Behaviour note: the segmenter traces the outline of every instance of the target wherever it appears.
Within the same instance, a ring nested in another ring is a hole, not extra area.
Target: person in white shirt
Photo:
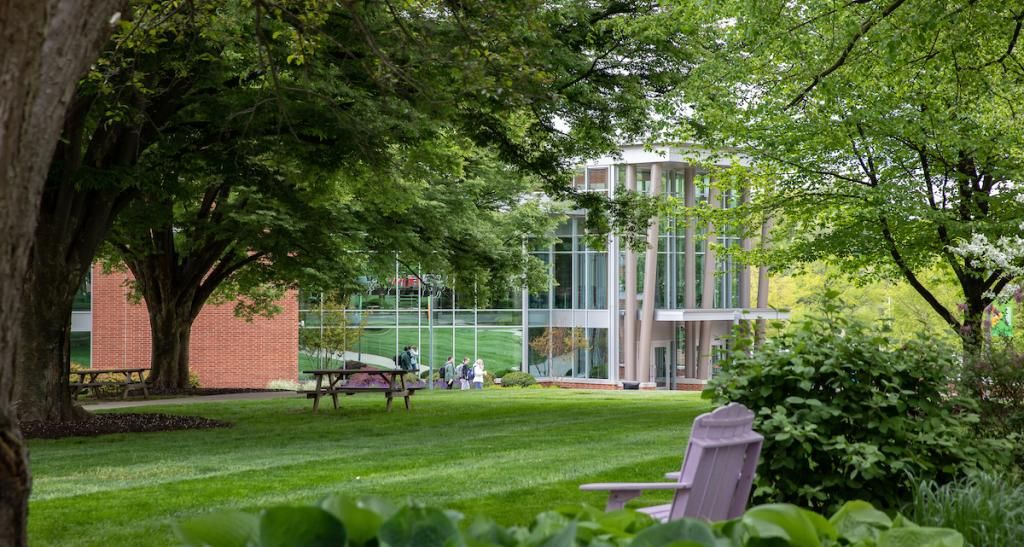
[[[473,366],[474,373],[473,378],[473,389],[482,389],[484,384],[485,372],[484,364],[482,359],[477,359]]]

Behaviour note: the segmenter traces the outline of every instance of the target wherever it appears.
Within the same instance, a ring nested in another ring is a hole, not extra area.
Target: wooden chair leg
[[[313,412],[314,414],[318,413],[318,409],[319,405],[320,397],[319,391],[317,391],[314,397],[313,406]]]
[[[339,408],[338,395],[336,392],[332,392],[333,406],[336,411]]]

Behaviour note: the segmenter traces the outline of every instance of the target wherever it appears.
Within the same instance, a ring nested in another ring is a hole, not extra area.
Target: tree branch
[[[787,109],[799,104],[823,79],[841,67],[846,61],[849,55],[860,40],[879,22],[883,20],[904,3],[906,0],[893,0],[889,5],[884,8],[880,16],[876,18],[870,18],[862,22],[858,30],[850,39],[838,59],[830,66],[823,71],[814,76],[812,82],[786,105]]]
[[[891,256],[906,280],[933,309],[960,336],[961,324],[946,307],[941,304],[937,299],[919,280],[916,275],[906,262],[899,251],[897,243],[891,231],[887,218],[880,214],[879,219],[882,229],[882,233],[888,247]]]

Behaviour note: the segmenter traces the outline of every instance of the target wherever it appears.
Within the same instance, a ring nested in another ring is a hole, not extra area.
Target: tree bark
[[[20,339],[21,357],[17,364],[15,395],[19,419],[23,421],[69,421],[87,417],[88,413],[73,403],[68,386],[70,355],[71,314],[75,296],[85,277],[100,240],[86,241],[73,234],[82,232],[54,219],[44,204],[35,234],[29,272],[26,278],[22,296],[24,314],[20,326]]]
[[[17,363],[15,395],[19,421],[70,421],[88,416],[86,412],[73,403],[70,395],[69,384],[71,312],[75,293],[79,284],[77,279],[55,279],[62,270],[49,270],[39,267],[45,260],[33,260],[33,267],[23,293],[23,314],[20,326],[20,357]],[[33,253],[38,256],[38,247]]]
[[[967,298],[962,325],[959,334],[961,340],[963,352],[963,362],[965,369],[976,364],[982,356],[984,348],[984,334],[983,329],[984,311],[991,302],[981,294],[972,294],[968,293],[969,287],[964,287]]]
[[[27,543],[27,517],[31,478],[25,445],[17,425],[14,403],[15,365],[22,356],[19,352],[20,324],[24,313],[22,292],[29,266],[30,248],[38,218],[38,208],[48,169],[60,133],[63,116],[77,81],[96,57],[111,28],[111,17],[124,2],[120,0],[84,0],[76,2],[29,0],[0,0],[0,121],[0,235],[0,339],[0,545],[22,546]]]
[[[189,342],[193,319],[189,311],[180,309],[171,304],[146,301],[149,314],[152,340],[150,381],[155,389],[183,389],[188,387],[189,365]]]

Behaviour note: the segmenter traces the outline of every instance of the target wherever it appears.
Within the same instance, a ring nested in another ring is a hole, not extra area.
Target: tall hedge
[[[738,401],[756,412],[755,428],[766,437],[757,474],[754,497],[757,502],[784,501],[824,510],[836,508],[841,500],[859,498],[890,509],[909,499],[915,480],[946,482],[969,468],[994,469],[1003,464],[1010,447],[1006,440],[982,438],[976,431],[979,420],[974,401],[957,396],[952,388],[961,367],[953,349],[928,338],[900,342],[893,339],[883,324],[869,325],[853,318],[835,291],[828,291],[818,304],[815,316],[793,324],[756,350],[747,339],[737,335],[732,353],[705,393],[719,403]]]

